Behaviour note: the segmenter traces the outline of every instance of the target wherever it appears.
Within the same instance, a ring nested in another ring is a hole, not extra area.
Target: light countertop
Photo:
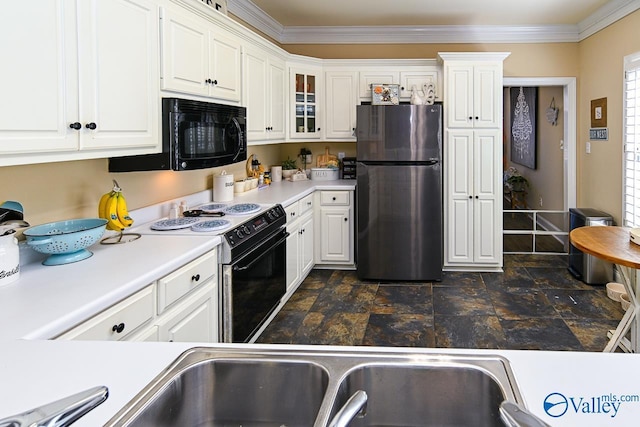
[[[103,425],[180,354],[187,349],[199,345],[184,343],[85,342],[71,341],[24,341],[0,342],[0,375],[3,385],[0,389],[0,418],[26,410],[98,385],[106,385],[110,392],[108,400],[75,423],[78,427]],[[422,354],[483,354],[500,355],[508,359],[527,407],[551,426],[597,427],[606,426],[636,426],[640,417],[640,361],[638,355],[603,353],[526,351],[353,347],[340,347],[340,350],[396,352],[406,352]],[[559,393],[567,399],[566,413],[555,419],[544,413],[544,399],[552,393]],[[275,345],[211,344],[207,346],[228,347],[240,346],[245,349],[283,348]],[[333,350],[326,346],[286,346],[286,350],[322,349]],[[605,399],[613,398],[633,401],[606,405]]]

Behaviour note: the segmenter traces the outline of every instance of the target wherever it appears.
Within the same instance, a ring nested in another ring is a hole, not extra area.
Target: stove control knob
[[[241,239],[244,237],[243,232],[239,229],[235,231],[237,237]]]
[[[248,235],[252,232],[251,231],[248,226],[244,225],[246,226],[243,226],[242,231],[247,235]]]

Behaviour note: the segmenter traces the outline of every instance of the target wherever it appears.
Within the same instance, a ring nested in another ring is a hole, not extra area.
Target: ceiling
[[[640,0],[321,0],[227,0],[230,12],[282,43],[368,43],[394,43],[405,37],[409,43],[438,42],[498,42],[579,41],[632,12],[640,8]]]

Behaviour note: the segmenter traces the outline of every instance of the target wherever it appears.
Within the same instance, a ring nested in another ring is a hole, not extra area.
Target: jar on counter
[[[14,232],[0,236],[0,287],[14,282],[18,279],[20,274],[19,253],[18,241],[15,236],[15,232]]]

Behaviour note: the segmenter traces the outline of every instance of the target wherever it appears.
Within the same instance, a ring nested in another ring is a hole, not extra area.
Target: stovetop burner
[[[161,220],[154,223],[149,227],[153,230],[161,231],[176,230],[181,229],[188,228],[199,221],[199,218],[190,217],[181,217],[183,218]]]
[[[226,203],[210,203],[199,206],[199,209],[206,211],[219,211],[227,207],[229,205]]]
[[[258,212],[262,209],[259,204],[251,203],[240,203],[224,208],[225,214],[232,215],[247,215]]]
[[[231,226],[231,222],[227,220],[222,220],[218,219],[216,220],[212,220],[202,221],[192,225],[190,230],[197,232],[204,232],[221,231],[226,229]]]

